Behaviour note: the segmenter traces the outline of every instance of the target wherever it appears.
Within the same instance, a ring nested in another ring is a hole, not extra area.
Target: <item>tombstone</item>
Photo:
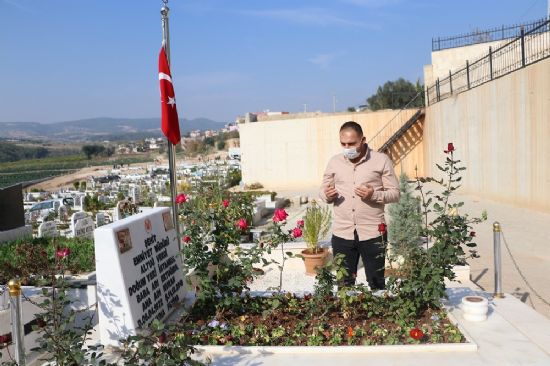
[[[63,205],[60,205],[58,209],[58,217],[60,221],[67,221],[68,217],[68,210],[67,206]]]
[[[75,226],[78,221],[87,217],[88,217],[86,213],[81,211],[77,212],[76,212],[71,216],[70,223],[70,228],[72,233],[76,232],[75,231]]]
[[[93,234],[94,228],[95,228],[93,219],[90,217],[86,216],[76,222],[73,228],[72,236],[75,238],[93,238]]]
[[[119,341],[135,334],[138,328],[146,328],[155,318],[163,322],[185,297],[185,283],[175,230],[169,208],[164,207],[155,209],[120,220],[96,229],[94,233],[100,338],[103,345],[120,346]]]
[[[79,211],[83,211],[83,200],[84,196],[79,195],[74,198],[74,209]]]
[[[53,202],[53,208],[57,213],[59,209],[59,208],[61,205],[61,203],[60,202],[56,200],[56,201]]]
[[[131,196],[132,200],[136,205],[141,202],[141,188],[136,186],[131,189]]]
[[[105,223],[105,214],[101,212],[98,212],[96,215],[96,219],[95,223],[96,227],[99,227],[104,225]]]
[[[38,237],[41,238],[50,237],[54,237],[58,236],[57,226],[55,222],[53,221],[48,221],[40,224],[38,228]]]

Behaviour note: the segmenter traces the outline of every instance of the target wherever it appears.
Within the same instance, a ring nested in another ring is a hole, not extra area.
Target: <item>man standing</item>
[[[344,265],[348,272],[348,276],[344,281],[345,285],[354,285],[360,256],[362,258],[369,287],[373,290],[384,289],[385,285],[384,275],[385,253],[383,242],[386,242],[386,233],[379,233],[379,224],[385,224],[384,213],[385,204],[399,201],[399,186],[394,171],[392,162],[387,155],[374,151],[368,147],[361,127],[357,122],[349,121],[341,126],[339,135],[343,153],[333,156],[329,162],[324,173],[320,196],[326,202],[334,205],[332,246],[334,255],[341,253],[344,257]]]

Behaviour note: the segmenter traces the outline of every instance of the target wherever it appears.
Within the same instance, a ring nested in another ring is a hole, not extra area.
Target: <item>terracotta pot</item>
[[[316,268],[324,266],[326,264],[328,256],[328,249],[323,248],[317,253],[311,253],[309,249],[306,249],[301,252],[301,254],[304,258],[304,261],[306,269],[306,275],[315,276],[318,274]]]

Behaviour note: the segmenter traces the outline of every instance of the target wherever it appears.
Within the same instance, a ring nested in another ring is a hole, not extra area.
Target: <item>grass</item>
[[[150,155],[143,155],[128,157],[119,157],[115,156],[107,158],[97,158],[88,160],[84,155],[72,155],[74,156],[54,157],[41,159],[23,160],[15,162],[0,163],[0,188],[23,182],[64,175],[86,167],[104,165],[114,165],[139,163],[151,161]]]

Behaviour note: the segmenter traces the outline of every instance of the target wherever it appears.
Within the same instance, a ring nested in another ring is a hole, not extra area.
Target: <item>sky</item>
[[[289,0],[170,0],[171,69],[180,118],[208,118],[222,122],[230,122],[247,112],[264,111],[332,111],[335,99],[337,111],[362,104],[384,82],[402,77],[414,82],[423,77],[423,65],[430,63],[432,37],[456,35],[472,31],[539,19],[547,14],[547,0]],[[0,0],[0,122],[54,122],[99,117],[136,118],[160,116],[158,73],[158,53],[161,46],[160,0]]]

